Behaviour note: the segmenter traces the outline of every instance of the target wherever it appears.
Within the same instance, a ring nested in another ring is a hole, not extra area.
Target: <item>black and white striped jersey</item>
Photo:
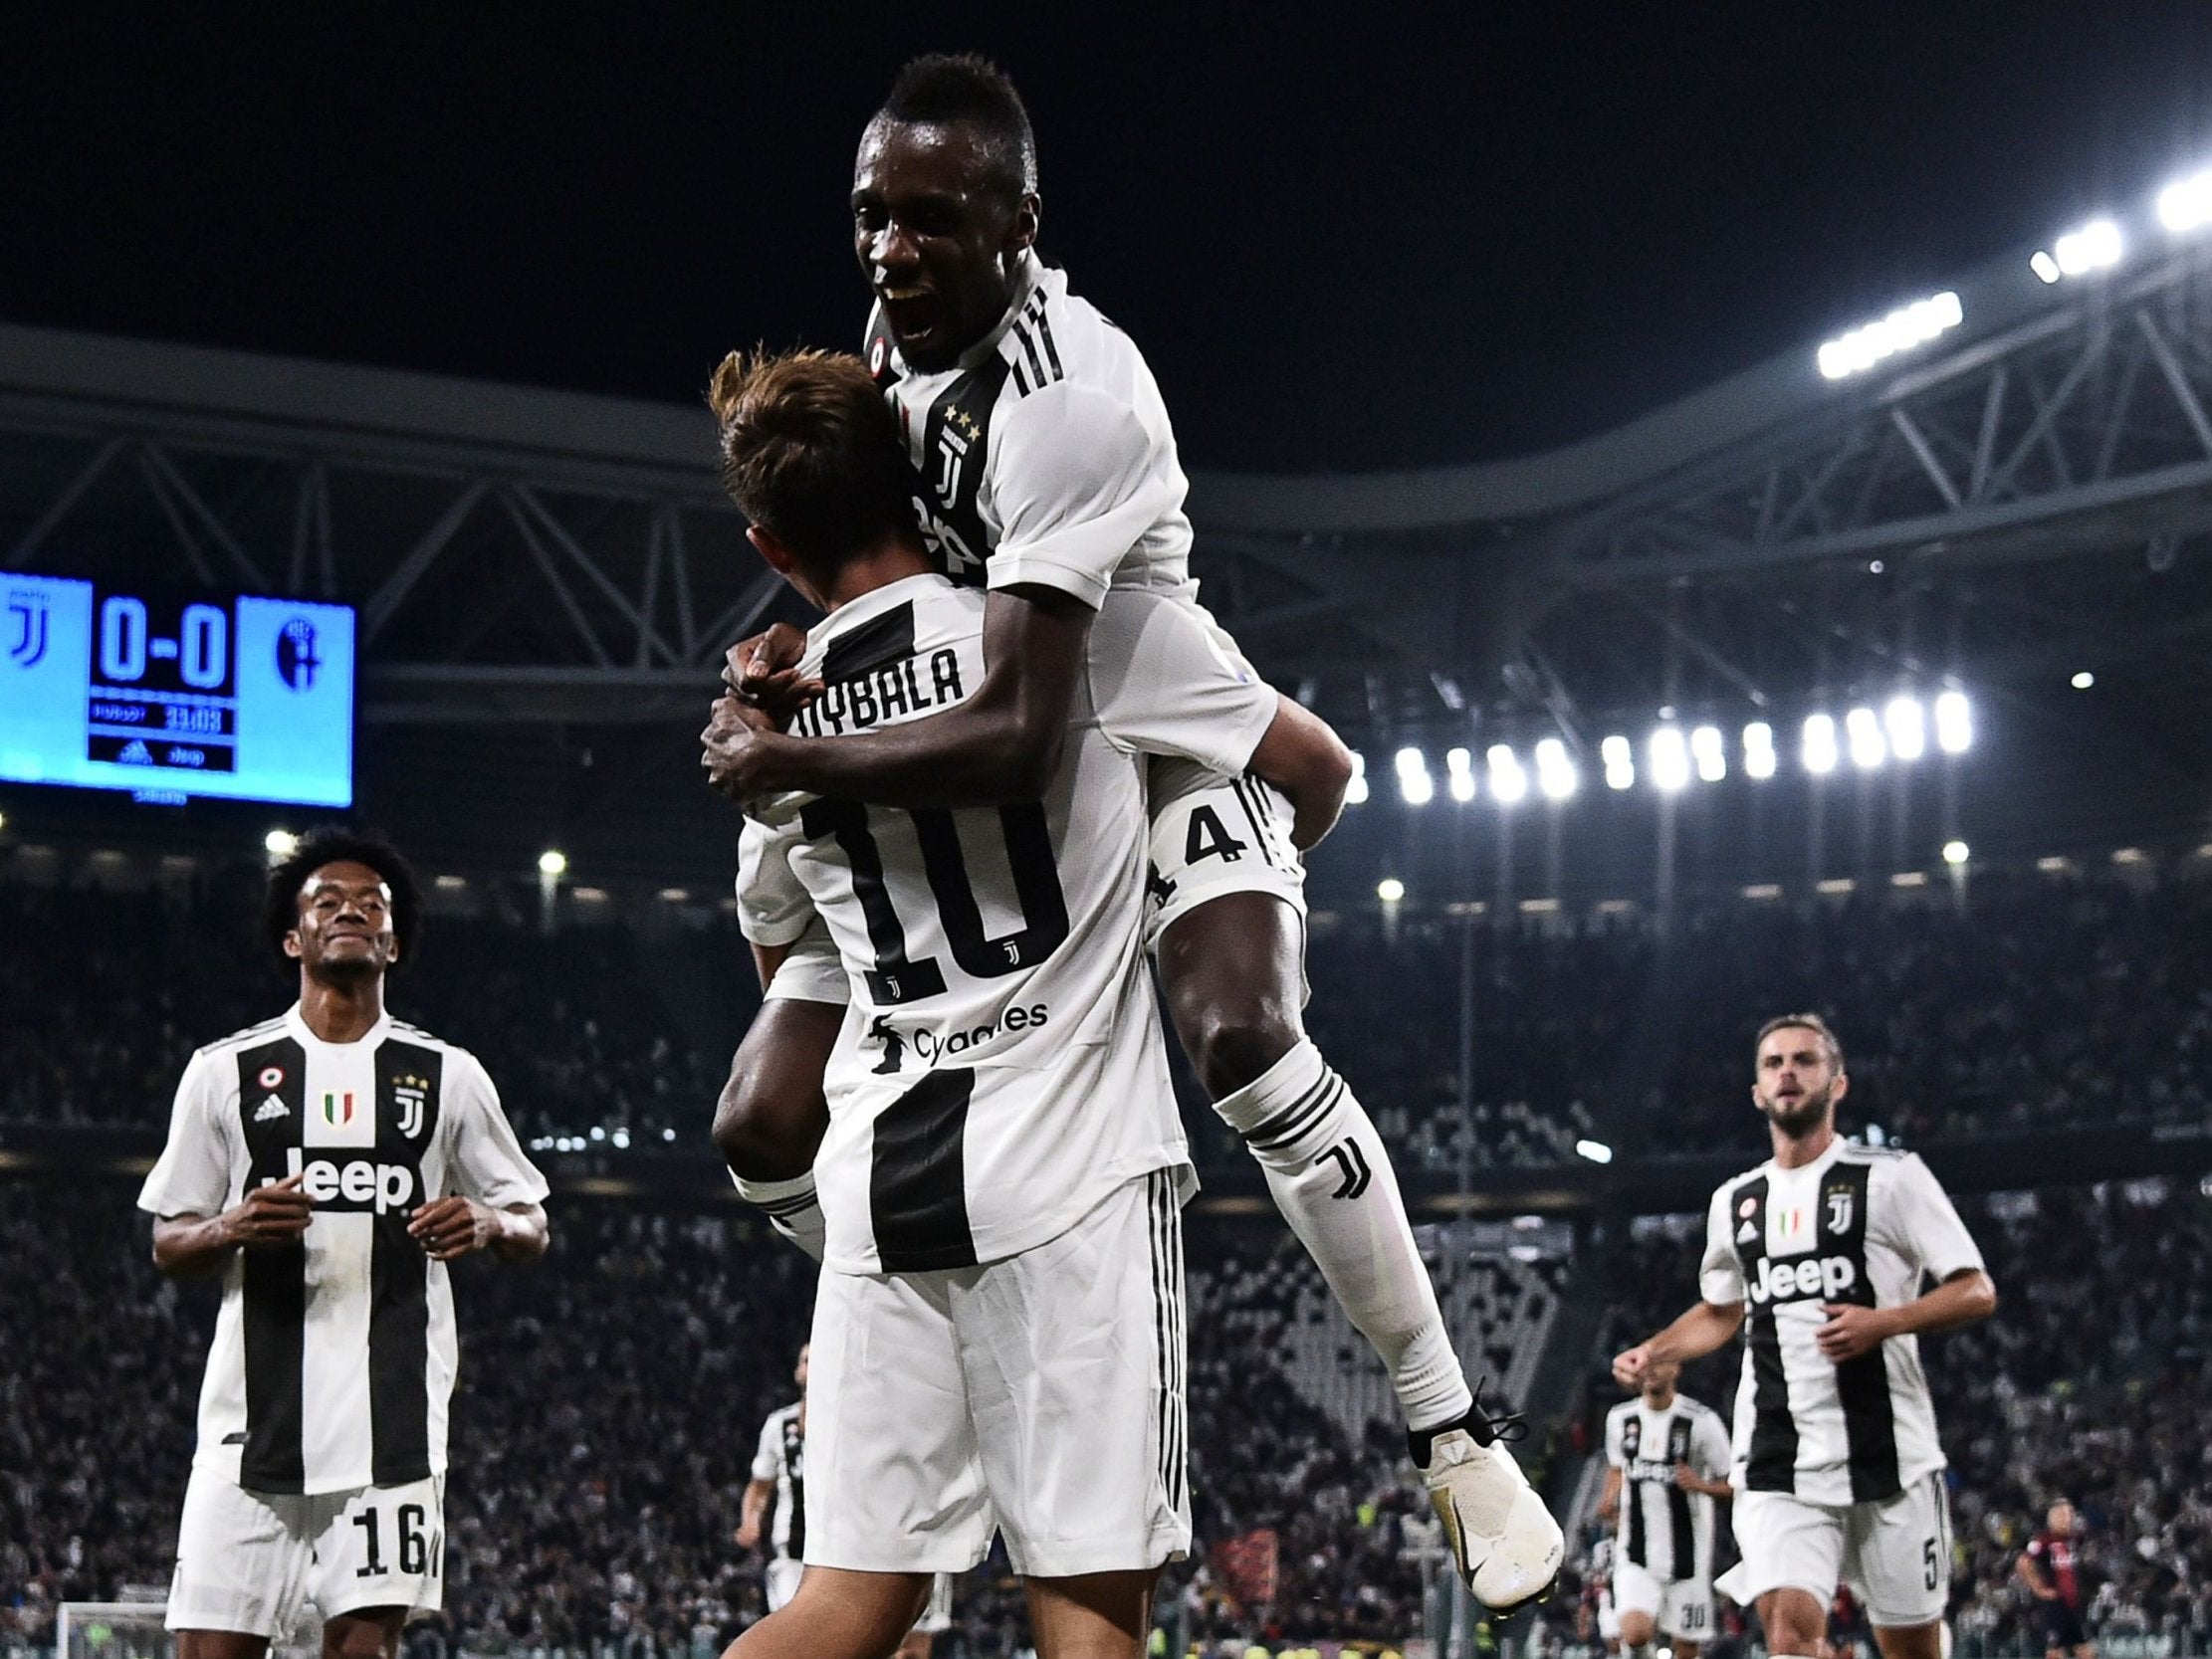
[[[753,1480],[775,1483],[774,1510],[769,1539],[772,1559],[802,1561],[805,1542],[803,1402],[795,1401],[770,1414],[764,1423],[750,1471]]]
[[[814,1162],[829,1268],[848,1273],[923,1271],[995,1261],[1051,1240],[1126,1180],[1188,1162],[1140,936],[1149,844],[1142,756],[1170,753],[1230,775],[1241,771],[1278,709],[1276,695],[1220,647],[1194,607],[1164,596],[1118,589],[1105,596],[1090,639],[1060,768],[1039,802],[910,812],[813,797],[780,801],[750,823],[741,846],[740,921],[754,942],[781,946],[799,938],[818,912],[844,964],[852,1001],[824,1082],[832,1119]],[[802,665],[826,686],[792,728],[831,738],[921,719],[968,698],[981,682],[984,593],[934,574],[896,581],[838,609],[811,632]]]
[[[448,1270],[405,1233],[412,1210],[437,1196],[464,1194],[498,1207],[543,1201],[549,1187],[521,1149],[487,1074],[473,1055],[386,1015],[357,1042],[334,1044],[317,1038],[295,1008],[194,1054],[177,1088],[167,1142],[137,1201],[155,1216],[214,1215],[240,1202],[248,1188],[301,1172],[315,1212],[300,1244],[237,1251],[231,1258],[199,1404],[197,1466],[218,1471],[253,1491],[312,1495],[406,1483],[444,1472],[457,1348]]]
[[[1036,583],[1068,593],[1095,610],[1110,585],[1197,596],[1187,565],[1193,532],[1183,507],[1188,488],[1163,398],[1136,344],[1087,302],[1069,292],[1065,275],[1026,252],[1005,317],[951,369],[922,375],[904,362],[878,311],[868,325],[867,364],[901,416],[917,476],[916,507],[925,537],[954,579],[996,587]]]
[[[1605,1454],[1609,1465],[1623,1472],[1617,1539],[1618,1559],[1643,1567],[1662,1582],[1711,1579],[1716,1500],[1705,1494],[1686,1491],[1675,1482],[1675,1466],[1685,1464],[1706,1479],[1727,1479],[1732,1459],[1729,1435],[1718,1414],[1698,1401],[1677,1393],[1667,1410],[1655,1410],[1640,1397],[1614,1405],[1606,1419]]]
[[[1721,1185],[1711,1201],[1700,1285],[1706,1303],[1744,1306],[1746,1351],[1733,1422],[1736,1490],[1787,1492],[1815,1504],[1838,1505],[1883,1499],[1945,1464],[1915,1337],[1890,1338],[1876,1350],[1837,1364],[1816,1346],[1827,1303],[1888,1308],[1915,1299],[1924,1273],[1939,1279],[1984,1265],[1979,1251],[1935,1177],[1916,1155],[1838,1141],[1818,1160],[1791,1170],[1770,1161]]]

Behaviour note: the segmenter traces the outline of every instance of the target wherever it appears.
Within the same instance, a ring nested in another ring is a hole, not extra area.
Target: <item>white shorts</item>
[[[1617,1559],[1611,1592],[1619,1613],[1639,1612],[1651,1618],[1659,1631],[1667,1637],[1693,1643],[1708,1641],[1713,1631],[1712,1594],[1710,1579],[1662,1580],[1643,1566]]]
[[[1745,1606],[1772,1589],[1802,1587],[1827,1609],[1841,1580],[1860,1592],[1872,1624],[1883,1629],[1921,1625],[1939,1620],[1947,1602],[1952,1534],[1943,1471],[1922,1475],[1893,1498],[1842,1506],[1818,1506],[1783,1493],[1740,1491],[1733,1502],[1733,1525],[1743,1560],[1726,1578],[1743,1591],[1723,1584]]]
[[[983,1560],[995,1531],[1003,1536],[1013,1569],[1028,1577],[1153,1568],[1189,1550],[1189,1510],[1180,1171],[1163,1169],[1122,1184],[1065,1232],[1041,1246],[984,1266],[894,1275],[820,1274],[810,1339],[807,1562],[864,1571],[964,1571]]]
[[[764,1589],[768,1610],[772,1613],[779,1610],[790,1601],[796,1592],[804,1570],[804,1562],[782,1556],[768,1561],[764,1576]]]
[[[221,1474],[195,1467],[190,1475],[178,1531],[177,1562],[167,1605],[166,1628],[229,1631],[277,1638],[289,1635],[307,1602],[326,1619],[376,1606],[430,1611],[442,1605],[443,1480],[435,1477],[397,1487],[372,1487],[309,1497],[248,1491]]]
[[[1270,785],[1250,776],[1225,780],[1187,761],[1154,758],[1149,771],[1151,869],[1144,934],[1146,949],[1156,951],[1163,932],[1176,920],[1205,903],[1230,893],[1255,892],[1274,895],[1304,918],[1303,865],[1289,838],[1293,812],[1287,799]]]

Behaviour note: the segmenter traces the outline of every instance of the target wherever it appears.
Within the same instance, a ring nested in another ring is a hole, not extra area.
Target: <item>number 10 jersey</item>
[[[1241,771],[1278,708],[1275,693],[1220,647],[1193,609],[1160,595],[1114,590],[1094,622],[1061,763],[1042,800],[995,807],[908,811],[812,797],[785,797],[749,824],[741,852],[740,911],[747,937],[770,946],[794,942],[818,912],[839,951],[853,996],[824,1082],[832,1121],[814,1162],[830,1268],[849,1273],[929,1271],[992,1262],[1050,1241],[1128,1179],[1189,1163],[1140,938],[1147,878],[1144,755],[1173,754],[1229,774]],[[828,739],[928,717],[966,700],[982,682],[983,593],[921,574],[876,590],[834,612],[811,632],[803,667],[826,687],[792,729]]]

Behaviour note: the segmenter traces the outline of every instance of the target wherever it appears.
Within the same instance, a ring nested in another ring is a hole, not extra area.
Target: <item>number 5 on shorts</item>
[[[1924,1588],[1933,1591],[1943,1579],[1937,1539],[1929,1538],[1923,1544]]]

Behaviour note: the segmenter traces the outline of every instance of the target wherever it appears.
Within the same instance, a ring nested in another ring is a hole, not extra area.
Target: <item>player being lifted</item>
[[[802,1344],[793,1375],[801,1397],[770,1414],[764,1422],[741,1505],[741,1521],[734,1542],[743,1550],[769,1549],[764,1587],[768,1610],[774,1613],[793,1599],[803,1572],[806,1516],[805,1459],[808,1348]],[[894,1659],[928,1659],[935,1635],[951,1627],[952,1575],[938,1572],[925,1611],[895,1651]]]
[[[1709,1354],[1745,1330],[1746,1348],[1734,1418],[1733,1524],[1743,1561],[1721,1581],[1740,1602],[1755,1602],[1773,1654],[1815,1655],[1840,1579],[1861,1587],[1884,1659],[1938,1659],[1952,1543],[1941,1449],[1915,1338],[1986,1319],[1997,1297],[1978,1250],[1939,1184],[1917,1155],[1849,1143],[1837,1135],[1834,1116],[1849,1087],[1840,1041],[1817,1014],[1788,1014],[1766,1022],[1756,1037],[1753,1101],[1769,1125],[1773,1158],[1720,1186],[1710,1203],[1698,1303],[1659,1335],[1615,1356],[1614,1373],[1625,1386],[1640,1387],[1652,1365]],[[1938,1284],[1920,1295],[1923,1274]]]
[[[1647,1365],[1640,1397],[1615,1405],[1606,1417],[1605,1450],[1608,1468],[1599,1514],[1617,1520],[1611,1586],[1621,1643],[1641,1659],[1647,1659],[1656,1632],[1671,1640],[1676,1659],[1690,1659],[1712,1635],[1712,1563],[1715,1540],[1715,1500],[1732,1496],[1726,1478],[1731,1462],[1729,1439],[1719,1417],[1708,1406],[1676,1392],[1679,1362],[1661,1361]]]
[[[546,1182],[521,1150],[485,1070],[472,1055],[391,1017],[384,1008],[385,974],[418,946],[420,900],[414,873],[390,845],[376,838],[327,830],[309,836],[269,874],[261,928],[269,945],[298,968],[299,1001],[283,1015],[198,1050],[178,1085],[167,1142],[137,1201],[154,1215],[153,1260],[172,1278],[221,1272],[224,1293],[200,1399],[197,1449],[184,1501],[167,1615],[181,1659],[258,1659],[309,1602],[323,1615],[326,1659],[390,1659],[407,1613],[441,1605],[448,1409],[458,1357],[447,1263],[478,1249],[512,1262],[536,1258],[547,1249]]]
[[[997,1532],[1028,1588],[1032,1626],[1045,1659],[1135,1659],[1145,1635],[1157,1569],[1189,1545],[1180,1206],[1194,1185],[1142,948],[1145,850],[1144,755],[1174,754],[1232,775],[1252,764],[1287,781],[1300,808],[1325,825],[1339,807],[1350,769],[1327,727],[1246,674],[1186,607],[1161,594],[1109,593],[1076,666],[1066,741],[1038,797],[1001,806],[900,810],[804,793],[758,804],[745,844],[741,911],[768,977],[818,917],[840,955],[851,999],[827,1074],[828,1125],[814,1163],[825,1243],[808,1357],[805,1571],[793,1600],[740,1637],[733,1659],[861,1659],[886,1651],[911,1624],[931,1574],[976,1565]],[[987,599],[937,573],[914,524],[897,420],[857,358],[804,353],[722,365],[713,384],[729,487],[763,555],[829,615],[809,634],[803,665],[827,690],[807,719],[835,731],[914,721],[983,693]],[[888,1013],[904,1035],[895,1067],[874,1031]]]
[[[769,705],[710,738],[708,760],[718,785],[741,800],[787,789],[923,811],[1033,799],[1057,766],[1092,621],[1109,592],[1135,590],[1171,598],[1212,630],[1188,570],[1187,485],[1161,394],[1136,346],[1033,252],[1040,218],[1034,139],[1018,94],[996,69],[974,57],[925,57],[908,65],[862,136],[850,198],[856,253],[877,300],[867,341],[869,368],[900,417],[922,534],[955,579],[986,586],[983,684],[939,718],[829,737],[818,724],[777,731],[774,717],[813,688],[791,669],[796,637],[786,629],[732,652],[732,683]],[[1485,1603],[1507,1609],[1545,1590],[1558,1568],[1563,1541],[1468,1389],[1411,1231],[1389,1155],[1365,1110],[1303,1032],[1304,874],[1295,852],[1321,832],[1255,777],[1217,778],[1170,761],[1151,770],[1152,945],[1175,1027],[1217,1111],[1259,1162],[1275,1201],[1390,1373],[1410,1427],[1410,1442],[1465,1577]],[[773,1207],[796,1201],[810,1133],[773,1120],[741,1091],[724,1116],[723,1150]],[[766,1009],[768,1067],[778,1092],[828,1056],[839,1011],[787,994]]]

